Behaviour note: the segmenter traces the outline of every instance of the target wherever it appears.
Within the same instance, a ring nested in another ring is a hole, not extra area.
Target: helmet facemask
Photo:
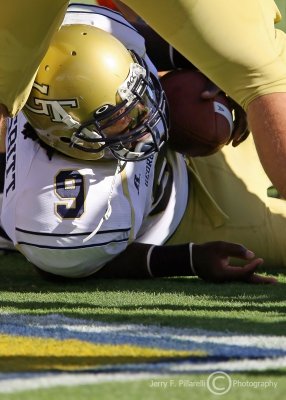
[[[94,111],[93,118],[82,123],[73,135],[71,139],[71,146],[87,152],[98,152],[109,149],[113,156],[118,159],[125,161],[139,161],[147,158],[155,152],[158,152],[167,139],[168,132],[167,111],[167,101],[158,79],[150,73],[148,68],[145,62],[133,53],[133,56],[137,62],[130,65],[130,71],[126,80],[118,89],[117,97],[118,101],[118,105],[114,106],[106,104]],[[91,143],[99,145],[96,150],[86,145]],[[93,138],[90,132],[94,133]]]

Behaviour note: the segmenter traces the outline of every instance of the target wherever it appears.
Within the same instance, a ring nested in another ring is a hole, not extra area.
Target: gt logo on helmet
[[[61,112],[61,108],[56,105],[59,104],[62,106],[73,108],[78,108],[78,103],[77,99],[59,100],[53,99],[55,100],[46,100],[35,97],[34,101],[36,108],[33,107],[26,103],[26,107],[32,112],[38,114],[50,116],[51,120],[54,122],[61,122],[65,114]],[[33,87],[41,93],[41,94],[48,95],[49,90],[49,86],[45,84],[41,85],[34,81]]]

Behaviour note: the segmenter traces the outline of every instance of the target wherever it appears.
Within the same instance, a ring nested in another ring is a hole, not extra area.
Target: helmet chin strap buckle
[[[125,148],[123,148],[119,150],[111,149],[112,152],[118,155],[120,159],[124,159],[123,158],[127,161],[136,161],[136,159],[141,160],[142,160],[142,156],[150,150],[153,148],[152,142],[138,142],[135,147],[134,150],[130,150]],[[149,154],[149,155],[144,158],[148,158],[151,154]]]
[[[81,126],[79,122],[73,119],[64,109],[57,101],[53,106],[58,112],[61,115],[62,119],[62,123],[64,123],[68,128],[73,129],[77,129]],[[87,137],[91,139],[97,138],[95,139],[101,138],[101,137],[97,132],[89,130],[90,129],[84,128],[83,127],[82,133]],[[76,142],[80,142],[80,139],[75,136],[74,132],[71,137],[71,145]],[[98,144],[94,144],[94,146],[98,146],[99,149],[104,143],[100,142],[96,143]]]
[[[70,116],[60,104],[60,103],[56,101],[53,103],[53,107],[58,113],[61,117],[61,122],[65,124],[68,128],[77,128],[81,125],[79,123]]]

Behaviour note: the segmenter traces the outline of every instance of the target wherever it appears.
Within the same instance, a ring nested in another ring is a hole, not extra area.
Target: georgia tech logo
[[[56,99],[51,100],[47,100],[35,97],[34,98],[34,103],[36,107],[32,107],[31,105],[27,104],[24,106],[32,112],[36,114],[46,115],[50,117],[53,122],[61,122],[64,116],[64,111],[61,107],[57,107],[57,104],[59,104],[63,107],[78,108],[78,103],[77,99],[58,100]],[[48,95],[49,90],[49,86],[44,84],[39,84],[36,82],[34,82],[33,86],[35,90],[39,91],[43,95]]]

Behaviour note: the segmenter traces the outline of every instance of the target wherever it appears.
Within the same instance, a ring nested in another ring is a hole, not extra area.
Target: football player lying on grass
[[[85,278],[92,275],[113,278],[142,278],[197,275],[203,279],[215,282],[242,281],[257,283],[274,283],[274,278],[257,275],[255,271],[262,262],[250,249],[263,257],[268,266],[276,266],[275,249],[281,244],[273,242],[273,233],[263,219],[268,205],[259,198],[259,190],[254,179],[252,192],[247,190],[248,181],[237,182],[230,156],[227,160],[221,151],[210,157],[194,159],[169,149],[166,145],[168,126],[166,98],[156,75],[156,70],[146,55],[143,38],[118,14],[95,7],[81,6],[85,13],[77,12],[77,6],[70,6],[63,26],[57,34],[40,66],[24,112],[9,121],[7,133],[7,163],[1,223],[17,249],[47,277]],[[260,183],[263,178],[263,171],[251,146],[238,152],[238,157],[250,157]],[[99,23],[112,28],[131,52],[113,36],[95,26]],[[273,247],[264,246],[270,237]],[[252,209],[243,208],[245,203]]]

